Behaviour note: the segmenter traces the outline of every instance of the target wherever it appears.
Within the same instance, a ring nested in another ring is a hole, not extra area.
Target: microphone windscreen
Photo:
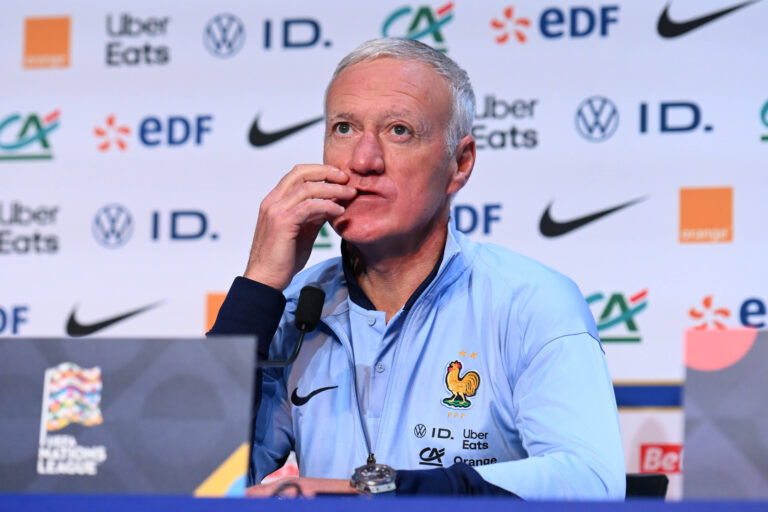
[[[301,289],[298,301],[295,317],[295,324],[297,328],[302,329],[308,332],[313,330],[319,322],[325,297],[325,293],[321,289],[314,286],[308,285]]]

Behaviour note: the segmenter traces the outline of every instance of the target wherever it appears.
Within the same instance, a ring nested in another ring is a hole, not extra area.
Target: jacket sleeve
[[[255,361],[256,371],[252,417],[252,453],[247,485],[253,485],[281,466],[292,448],[292,432],[289,408],[286,401],[282,368],[274,368],[265,370],[259,369]],[[234,281],[219,311],[216,321],[207,336],[238,334],[257,335],[257,360],[264,360],[268,358],[270,343],[281,330],[280,324],[286,302],[282,293],[266,285],[238,276]]]
[[[599,342],[589,332],[558,337],[546,342],[524,362],[514,388],[512,406],[524,447],[528,453],[528,458],[478,467],[477,471],[486,481],[514,493],[526,500],[546,499],[623,500],[625,492],[625,475],[623,451],[614,394],[604,355]]]

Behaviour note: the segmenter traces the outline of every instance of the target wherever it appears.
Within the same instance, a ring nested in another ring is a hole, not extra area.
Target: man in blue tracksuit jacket
[[[475,145],[470,133],[475,99],[465,72],[444,55],[414,40],[386,39],[365,43],[341,62],[327,90],[324,164],[297,165],[263,201],[245,276],[235,280],[210,334],[253,333],[260,338],[260,356],[284,360],[292,351],[299,335],[293,320],[300,289],[311,282],[326,293],[319,326],[307,335],[297,360],[289,368],[261,370],[249,483],[257,484],[295,450],[302,477],[291,483],[305,494],[359,492],[347,482],[355,469],[373,461],[394,468],[395,493],[504,494],[529,499],[624,499],[624,461],[613,389],[592,316],[576,285],[565,276],[502,247],[473,243],[456,230],[448,215],[451,197],[467,182],[475,161]],[[319,229],[328,220],[343,239],[342,256],[302,270]],[[286,482],[251,487],[250,495],[269,495]]]

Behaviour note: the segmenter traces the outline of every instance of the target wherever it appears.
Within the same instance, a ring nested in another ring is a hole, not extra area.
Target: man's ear
[[[452,158],[451,166],[453,172],[446,191],[447,195],[452,195],[459,191],[467,182],[472,172],[474,166],[476,155],[476,150],[474,138],[469,134],[460,141]]]

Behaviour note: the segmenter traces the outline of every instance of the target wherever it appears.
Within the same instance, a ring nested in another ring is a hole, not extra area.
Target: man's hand
[[[244,276],[282,291],[286,288],[296,273],[304,267],[310,255],[312,247],[322,225],[328,220],[342,215],[345,209],[335,201],[353,199],[357,193],[356,188],[345,186],[350,177],[335,167],[318,164],[296,165],[264,199],[261,204],[248,264]]]
[[[308,478],[287,477],[266,484],[256,485],[246,489],[246,496],[251,497],[270,497],[274,496],[295,498],[296,497],[313,497],[318,494],[360,494],[359,491],[351,486],[348,480],[336,479]]]

